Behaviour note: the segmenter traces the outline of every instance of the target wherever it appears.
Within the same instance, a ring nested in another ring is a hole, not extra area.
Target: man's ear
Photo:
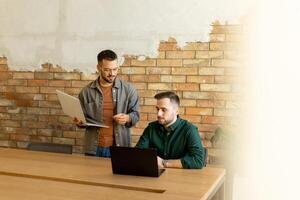
[[[97,71],[100,72],[101,70],[101,64],[99,62],[97,65]]]

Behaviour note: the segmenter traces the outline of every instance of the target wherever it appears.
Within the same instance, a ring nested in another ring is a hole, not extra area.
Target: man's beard
[[[108,83],[113,83],[116,77],[117,76],[111,76],[110,75],[111,79],[107,79],[106,77],[102,77],[103,80]]]
[[[173,120],[167,120],[163,118],[160,118],[164,120],[161,121],[158,117],[158,120],[159,124],[163,125],[167,125],[171,123]]]

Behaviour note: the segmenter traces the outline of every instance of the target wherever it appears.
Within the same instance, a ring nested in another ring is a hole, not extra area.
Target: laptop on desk
[[[155,149],[145,149],[130,147],[119,147],[113,146],[111,147],[110,148],[111,158],[112,170],[114,174],[121,174],[130,175],[143,176],[158,177],[166,170],[158,167],[157,160],[157,153]]]

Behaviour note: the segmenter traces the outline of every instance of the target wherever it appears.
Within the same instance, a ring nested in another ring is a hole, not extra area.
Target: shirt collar
[[[89,86],[92,88],[98,88],[99,90],[100,86],[99,81],[100,77],[99,75],[98,78],[92,82],[93,83]],[[121,84],[121,80],[117,77],[116,76],[113,86],[115,88],[120,88]]]
[[[159,124],[162,130],[169,132],[173,131],[179,126],[181,119],[178,114],[177,117],[177,118],[175,122],[170,126],[166,128],[164,126]]]

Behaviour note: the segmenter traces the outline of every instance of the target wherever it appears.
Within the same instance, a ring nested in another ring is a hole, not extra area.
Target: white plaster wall
[[[90,0],[84,1],[78,0],[0,0],[0,56],[5,55],[8,59],[10,68],[31,70],[38,67],[43,63],[48,62],[60,65],[69,70],[77,68],[86,72],[94,72],[96,63],[96,55],[100,50],[109,48],[113,49],[121,56],[125,54],[141,55],[155,57],[160,40],[167,40],[170,36],[175,37],[181,46],[186,42],[197,41],[207,41],[211,23],[216,20],[227,21],[234,23],[238,22],[239,18],[246,13],[250,5],[250,0],[169,0],[109,0]]]

